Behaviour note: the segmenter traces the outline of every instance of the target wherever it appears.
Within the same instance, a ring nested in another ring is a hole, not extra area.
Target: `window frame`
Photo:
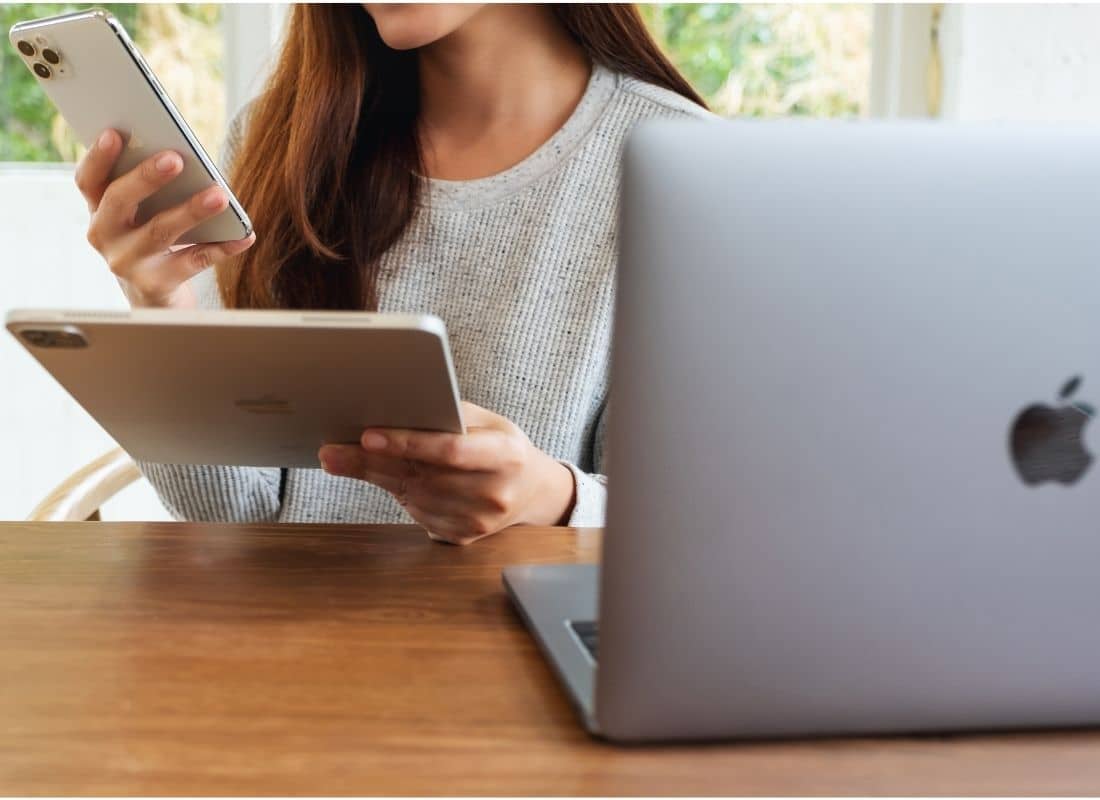
[[[874,4],[871,44],[871,92],[869,108],[871,118],[884,119],[913,118],[929,118],[927,78],[931,47],[931,31],[935,4]]]
[[[224,39],[224,75],[226,86],[226,120],[228,124],[259,91],[273,59],[278,52],[290,7],[287,3],[228,3],[223,6],[221,26]]]

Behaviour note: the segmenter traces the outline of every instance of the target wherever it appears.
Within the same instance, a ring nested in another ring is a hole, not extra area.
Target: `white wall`
[[[1031,120],[1100,121],[1100,5],[1063,4],[1051,3],[1019,5],[950,5],[945,8],[941,31],[944,71],[943,118],[961,120]]]
[[[0,252],[3,256],[3,270],[0,274],[0,313],[18,307],[126,308],[126,304],[112,275],[84,238],[87,221],[87,207],[73,184],[71,167],[35,168],[0,167]],[[21,519],[63,478],[116,444],[49,376],[6,331],[0,334],[0,433],[3,455],[0,459],[0,519]],[[103,509],[105,518],[169,519],[147,482],[141,481]]]

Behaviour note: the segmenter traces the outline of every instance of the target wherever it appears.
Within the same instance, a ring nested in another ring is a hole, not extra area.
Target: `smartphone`
[[[18,23],[10,29],[9,39],[37,81],[85,146],[90,147],[103,130],[111,127],[121,134],[125,146],[110,178],[117,178],[160,150],[173,150],[182,156],[184,168],[176,178],[140,204],[137,219],[138,224],[215,184],[223,189],[230,200],[227,209],[190,230],[177,243],[184,244],[236,240],[250,235],[252,225],[236,197],[117,19],[104,9],[94,9]]]

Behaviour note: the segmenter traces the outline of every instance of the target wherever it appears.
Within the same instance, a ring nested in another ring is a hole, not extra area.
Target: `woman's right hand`
[[[192,245],[175,250],[169,250],[182,235],[202,221],[218,214],[228,206],[227,194],[217,185],[201,191],[183,203],[159,213],[140,226],[135,221],[139,203],[178,176],[184,166],[179,153],[167,151],[156,154],[113,181],[109,179],[110,170],[121,154],[122,138],[116,131],[106,129],[78,164],[75,174],[75,182],[88,203],[91,216],[87,237],[89,242],[103,257],[118,280],[132,307],[195,308],[196,300],[188,280],[212,265],[215,260],[241,253],[253,244],[256,234],[234,241]]]

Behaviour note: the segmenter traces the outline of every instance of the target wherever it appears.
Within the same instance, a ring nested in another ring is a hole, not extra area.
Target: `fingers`
[[[434,518],[453,515],[460,518],[470,512],[462,497],[444,493],[440,494],[424,487],[421,479],[411,479],[407,472],[407,462],[401,462],[403,466],[401,471],[392,468],[378,469],[368,455],[355,445],[324,445],[319,452],[319,459],[326,472],[342,477],[354,478],[378,486],[393,496],[415,518],[430,515]],[[447,530],[457,530],[457,522],[448,522]]]
[[[507,419],[484,408],[467,401],[461,401],[461,408],[462,418],[467,427],[509,429],[512,425]]]
[[[319,452],[319,458],[323,469],[334,475],[364,479],[365,474],[373,474],[386,477],[395,482],[406,481],[411,477],[418,476],[418,471],[414,471],[412,463],[404,459],[397,459],[368,453],[357,445],[324,445]]]
[[[125,174],[110,182],[103,191],[93,217],[92,228],[97,236],[104,237],[116,236],[133,228],[139,204],[178,176],[183,168],[183,160],[176,152],[164,151],[148,158]]]
[[[228,206],[227,194],[219,187],[213,186],[195,195],[185,202],[157,214],[138,229],[124,232],[109,249],[117,260],[125,262],[135,262],[147,257],[164,255],[187,232],[202,222],[220,213]],[[240,248],[236,253],[248,248],[245,240],[238,240],[230,244]]]
[[[172,254],[165,266],[165,271],[170,275],[187,280],[208,268],[221,259],[238,255],[251,247],[256,242],[256,235],[253,233],[243,239],[226,242],[193,245]]]
[[[80,161],[75,169],[74,180],[79,190],[86,200],[90,212],[95,212],[108,185],[110,172],[121,153],[121,138],[115,130],[107,129],[101,133],[97,140]]]
[[[201,223],[223,212],[229,204],[227,193],[218,186],[209,187],[186,201],[159,213],[140,227],[135,224],[137,210],[142,201],[176,178],[183,171],[184,161],[178,153],[165,151],[155,154],[113,181],[110,177],[124,148],[122,136],[116,131],[106,130],[97,139],[76,169],[75,180],[92,213],[87,235],[88,243],[103,256],[134,306],[193,304],[193,295],[180,291],[186,282],[219,260],[240,254],[255,242],[255,235],[237,241],[202,244],[171,250],[182,236]]]
[[[497,520],[509,509],[508,502],[510,498],[506,487],[494,481],[478,483],[470,473],[421,478],[410,478],[402,488],[403,499],[408,506],[423,509],[464,521],[466,525],[477,524],[475,520]]]
[[[499,469],[522,459],[525,445],[529,444],[525,435],[509,420],[474,404],[464,401],[461,405],[463,418],[470,430],[467,435],[399,429],[367,429],[359,442],[367,451],[442,466],[471,471]]]
[[[198,193],[185,202],[159,213],[147,221],[139,230],[141,234],[138,238],[143,254],[153,254],[164,253],[186,233],[200,223],[222,212],[228,206],[228,199],[224,191],[217,185]]]
[[[158,304],[168,297],[187,281],[222,258],[238,254],[249,248],[256,241],[253,233],[247,238],[229,242],[194,245],[184,248],[151,262],[146,261],[148,254],[143,255],[132,242],[127,252],[121,255],[112,253],[108,260],[112,272],[128,284],[145,299],[147,304]],[[132,236],[142,236],[141,231],[135,231]]]
[[[407,472],[393,468],[380,468],[378,464],[370,462],[361,448],[356,445],[342,445],[326,444],[319,449],[318,457],[323,470],[333,475],[364,480],[379,486],[392,494],[403,494],[407,485]]]
[[[457,519],[480,515],[499,515],[508,509],[513,500],[508,483],[480,473],[458,471],[426,465],[414,466],[409,461],[368,453],[354,445],[326,445],[318,452],[322,467],[329,474],[363,480],[379,486],[408,506],[429,509],[434,513],[449,515]]]
[[[396,458],[407,459],[455,469],[471,471],[494,471],[506,468],[510,465],[522,463],[526,441],[525,437],[506,434],[500,431],[487,429],[472,430],[468,435],[393,429],[368,429],[361,437],[360,444],[366,451]]]
[[[488,530],[484,529],[472,530],[464,520],[425,512],[411,506],[406,509],[417,523],[421,525],[431,540],[445,543],[463,546],[471,544],[496,532],[495,530]]]

